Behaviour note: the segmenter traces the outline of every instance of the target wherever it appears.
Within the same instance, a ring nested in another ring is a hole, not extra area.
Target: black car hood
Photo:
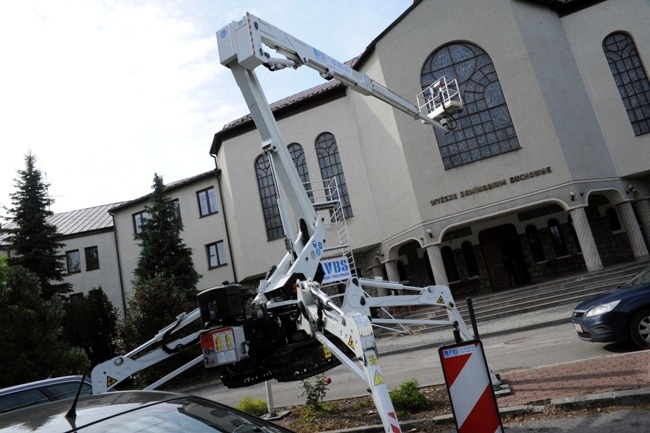
[[[586,311],[595,306],[622,299],[634,296],[639,292],[648,290],[650,286],[648,285],[643,285],[639,286],[628,286],[617,288],[613,290],[593,296],[579,303],[574,309],[578,311]]]

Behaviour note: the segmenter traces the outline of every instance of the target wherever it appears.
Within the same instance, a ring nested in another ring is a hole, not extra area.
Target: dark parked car
[[[0,413],[52,401],[65,399],[74,397],[77,393],[83,376],[64,376],[42,380],[0,389]],[[92,386],[90,380],[86,378],[82,387],[81,395],[88,395],[92,393]]]
[[[74,400],[59,401],[13,411],[0,415],[0,433],[56,433],[77,431],[85,433],[144,433],[148,432],[163,433],[254,433],[293,433],[288,430],[261,419],[207,399],[184,394],[155,391],[123,391],[80,397],[75,410],[76,416],[66,417]]]
[[[642,349],[650,349],[650,267],[647,267],[626,283],[611,292],[601,294],[586,300],[577,305],[573,312],[572,321],[580,338],[587,341],[598,342],[606,342],[627,341]]]

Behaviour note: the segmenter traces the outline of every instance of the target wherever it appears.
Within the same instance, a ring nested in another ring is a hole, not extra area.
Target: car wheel
[[[639,311],[633,315],[630,321],[629,327],[630,341],[636,346],[642,349],[650,349],[650,309],[645,309],[640,311]]]

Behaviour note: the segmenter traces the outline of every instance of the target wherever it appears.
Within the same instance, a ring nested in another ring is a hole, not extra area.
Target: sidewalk
[[[509,372],[501,374],[502,381],[511,387],[511,394],[497,399],[500,409],[546,402],[559,406],[597,405],[604,402],[633,403],[635,399],[647,401],[650,396],[650,351],[641,351],[610,356],[532,369]]]

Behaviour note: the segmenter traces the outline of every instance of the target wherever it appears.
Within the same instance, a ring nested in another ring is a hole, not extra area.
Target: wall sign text
[[[508,185],[508,183],[512,184],[532,179],[536,177],[552,173],[552,168],[549,166],[547,167],[532,171],[511,176],[509,178],[497,180],[486,184],[474,186],[474,187],[451,194],[441,196],[437,198],[430,200],[431,205],[434,206],[454,200],[467,197],[487,191],[506,186]]]

